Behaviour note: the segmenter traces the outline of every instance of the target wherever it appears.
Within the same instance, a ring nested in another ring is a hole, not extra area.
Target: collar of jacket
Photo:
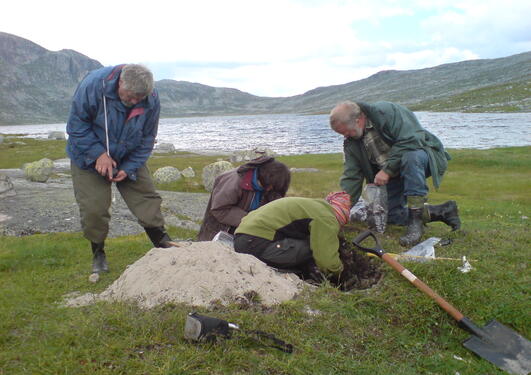
[[[253,177],[254,169],[250,169],[245,172],[242,177],[240,181],[240,188],[244,190],[248,190],[253,191],[252,182]]]
[[[121,72],[125,64],[121,64],[114,67],[109,75],[103,80],[104,86],[104,94],[106,98],[113,100],[120,100],[118,93],[118,84]],[[154,106],[157,95],[157,91],[154,89],[152,93],[149,95],[142,101],[137,104],[133,107],[131,107],[135,109],[140,108],[150,109]]]

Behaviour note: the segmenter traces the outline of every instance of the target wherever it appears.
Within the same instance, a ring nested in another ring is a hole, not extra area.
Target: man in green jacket
[[[330,114],[330,125],[333,130],[344,136],[344,153],[345,157],[344,172],[340,180],[340,186],[350,195],[353,205],[357,202],[361,194],[363,181],[381,186],[386,185],[388,196],[388,223],[399,225],[407,225],[407,233],[399,239],[402,246],[411,246],[419,242],[423,234],[423,222],[442,221],[456,230],[460,228],[460,222],[456,201],[449,201],[440,205],[426,205],[428,190],[426,179],[431,176],[435,187],[438,188],[447,167],[447,161],[451,159],[439,139],[421,126],[413,112],[403,106],[388,102],[378,102],[371,104],[360,102],[356,103],[348,101],[337,105]]]
[[[316,265],[321,272],[328,276],[339,277],[344,268],[339,256],[339,240],[338,235],[341,227],[348,222],[351,204],[349,195],[344,192],[330,193],[325,200],[299,197],[286,197],[275,200],[251,212],[243,218],[235,232],[234,245],[236,252],[250,254],[271,266],[279,268],[304,268],[311,264]]]

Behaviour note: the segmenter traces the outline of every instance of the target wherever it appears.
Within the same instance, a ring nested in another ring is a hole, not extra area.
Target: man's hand
[[[123,180],[128,176],[126,172],[122,170],[119,170],[115,177],[110,180],[110,181],[115,182],[119,182]]]
[[[95,168],[98,173],[104,177],[107,177],[108,180],[111,181],[113,177],[113,168],[116,167],[117,163],[106,153],[102,153],[98,158],[96,161]],[[126,175],[124,178],[128,175],[126,173]]]
[[[374,184],[380,186],[386,185],[389,181],[390,177],[389,174],[388,174],[382,170],[380,170],[376,175],[374,180]]]

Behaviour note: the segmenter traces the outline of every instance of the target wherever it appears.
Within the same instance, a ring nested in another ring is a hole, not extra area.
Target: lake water
[[[312,153],[336,153],[342,151],[342,137],[329,129],[328,115],[303,115],[284,114],[276,115],[224,116],[181,118],[168,118],[160,120],[158,139],[158,143],[171,143],[179,150],[202,153],[207,152],[225,153],[237,150],[246,150],[256,148],[268,148],[281,155]],[[467,148],[482,149],[511,146],[522,146],[531,145],[531,113],[453,113],[415,112],[421,124],[431,132],[439,137],[446,148]],[[46,138],[49,131],[56,130],[65,131],[65,124],[0,126],[0,134],[24,134],[29,137]]]

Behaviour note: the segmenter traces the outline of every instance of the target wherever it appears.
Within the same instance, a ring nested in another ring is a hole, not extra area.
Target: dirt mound
[[[90,294],[65,299],[65,306],[83,306],[98,301],[134,301],[144,308],[150,308],[160,304],[171,302],[200,306],[224,305],[248,299],[249,294],[263,305],[269,306],[294,298],[306,284],[293,274],[277,272],[251,255],[239,254],[220,242],[183,242],[181,246],[167,249],[157,248],[152,249],[143,257],[128,267],[118,279],[100,294]]]

